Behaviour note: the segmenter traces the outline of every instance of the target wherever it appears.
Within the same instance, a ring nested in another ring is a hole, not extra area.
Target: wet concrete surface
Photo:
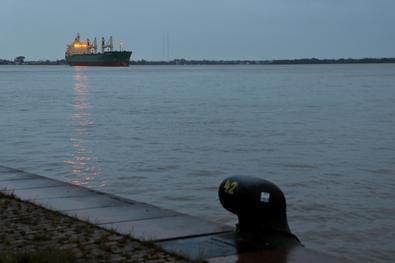
[[[197,260],[203,258],[223,257],[237,254],[238,252],[235,242],[230,241],[223,238],[221,234],[215,234],[211,235],[207,235],[203,236],[186,238],[164,241],[158,243],[161,247],[168,251],[178,254],[187,256],[192,259]]]
[[[113,198],[107,196],[103,194],[102,195],[94,193],[88,195],[72,197],[53,198],[45,199],[38,199],[33,202],[37,204],[53,210],[60,211],[76,210],[96,208],[112,207],[121,206],[123,202]]]
[[[300,263],[309,262],[332,263],[342,263],[351,262],[343,258],[331,256],[302,247],[296,247],[289,249],[263,250],[236,254],[228,256],[215,257],[208,259],[208,263],[254,263],[258,262],[273,263]]]
[[[5,181],[1,181],[1,187],[2,189],[6,189],[10,191],[13,191],[23,189],[24,189],[47,188],[55,186],[61,186],[62,184],[63,183],[54,180],[38,178],[36,179],[32,179],[28,178],[30,179],[9,180]]]
[[[91,192],[85,189],[71,185],[63,186],[65,185],[58,185],[60,186],[46,187],[44,192],[41,188],[25,189],[21,189],[13,190],[13,193],[20,198],[24,200],[31,200],[31,201],[35,200],[44,199],[59,198],[74,197],[83,196],[87,196],[91,195]]]
[[[232,230],[232,228],[214,223],[198,218],[186,215],[179,214],[171,217],[161,217],[153,219],[149,219],[108,224],[102,226],[115,229],[118,232],[125,234],[130,234],[135,237],[142,240],[151,240],[155,241],[179,238],[183,237],[205,235],[215,233],[219,233]]]
[[[38,178],[33,176],[35,175],[27,174],[10,174],[10,173],[3,170],[0,170],[0,181],[18,180],[25,179],[33,179]]]
[[[97,224],[105,224],[118,223],[128,221],[133,221],[147,219],[157,218],[178,215],[174,211],[162,209],[141,204],[137,203],[138,204],[124,204],[117,206],[106,207],[66,211],[65,213],[72,216],[77,217],[81,219],[91,221]]]

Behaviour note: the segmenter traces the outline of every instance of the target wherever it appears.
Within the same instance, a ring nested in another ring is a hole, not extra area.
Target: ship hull
[[[130,59],[132,52],[128,51],[109,51],[104,53],[94,54],[85,54],[66,56],[65,58],[67,63],[71,66],[94,66],[117,67],[128,67]]]

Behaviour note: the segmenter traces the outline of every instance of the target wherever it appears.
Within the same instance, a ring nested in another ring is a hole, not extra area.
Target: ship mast
[[[104,53],[105,50],[108,49],[108,51],[113,51],[113,43],[112,36],[110,36],[108,41],[107,44],[104,37],[102,37],[101,44],[102,53]]]
[[[92,44],[91,46],[90,40],[88,37],[86,41],[89,52],[91,53],[92,52],[91,48],[92,50]]]
[[[110,51],[113,51],[113,43],[112,36],[110,36],[108,44],[107,44]]]
[[[123,51],[123,43],[121,40],[119,43],[119,51]]]
[[[97,41],[96,37],[94,38],[93,47],[94,53],[97,53]]]

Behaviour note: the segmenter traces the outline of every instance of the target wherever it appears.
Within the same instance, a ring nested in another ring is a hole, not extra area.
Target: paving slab
[[[49,179],[38,177],[39,178],[31,179],[12,180],[6,181],[1,181],[0,184],[0,189],[5,189],[9,192],[10,191],[24,189],[44,188],[63,185],[64,183],[57,181]]]
[[[0,171],[0,181],[20,180],[23,179],[37,179],[38,177],[33,176],[35,175],[24,173],[15,173],[8,171]]]
[[[108,195],[96,193],[92,193],[91,195],[84,196],[70,197],[60,198],[38,199],[33,202],[37,204],[56,211],[61,211],[61,212],[69,210],[85,209],[92,208],[106,207],[117,206],[121,206],[125,203]]]
[[[291,249],[296,246],[301,247],[300,243],[295,239],[287,234],[278,234],[268,233],[257,235],[254,233],[238,233],[234,227],[233,231],[200,237],[187,238],[157,242],[157,244],[167,251],[176,253],[197,260],[222,256],[228,256],[256,251],[264,251],[280,249]]]
[[[347,259],[333,256],[318,252],[299,246],[291,249],[283,249],[265,250],[246,253],[242,253],[230,256],[217,257],[206,260],[210,263],[254,263],[258,262],[273,263],[302,263],[309,262],[332,263],[343,263],[352,262]]]
[[[210,235],[195,237],[178,239],[159,242],[155,243],[166,251],[182,255],[193,260],[199,260],[209,258],[234,255],[238,253],[236,246],[235,241],[229,240],[222,237],[222,234],[213,234],[215,235]]]
[[[40,188],[26,189],[19,189],[13,191],[16,196],[23,200],[31,200],[29,201],[40,199],[61,198],[68,197],[72,197],[92,195],[93,191],[83,188],[77,186],[69,185],[63,185],[58,186],[50,187],[44,189]]]
[[[10,171],[19,171],[17,169],[13,169],[8,167],[6,167],[2,165],[0,165],[0,173]]]
[[[14,174],[24,174],[37,177],[41,177],[41,176],[29,173],[22,170],[12,168],[0,165],[0,175],[3,174],[11,173]]]
[[[108,224],[103,224],[102,226],[110,229],[114,229],[120,233],[125,234],[130,234],[134,237],[141,240],[148,240],[155,241],[192,236],[198,236],[208,234],[219,233],[233,230],[231,227],[218,224],[198,218],[181,214],[177,216],[167,217],[137,221],[132,221]]]
[[[65,211],[66,214],[76,217],[82,220],[87,220],[93,223],[99,224],[103,224],[116,223],[127,221],[131,221],[156,218],[174,216],[179,215],[177,212],[156,207],[140,203],[132,204],[127,203],[120,206],[113,206],[109,207],[95,208],[79,210],[73,210]]]

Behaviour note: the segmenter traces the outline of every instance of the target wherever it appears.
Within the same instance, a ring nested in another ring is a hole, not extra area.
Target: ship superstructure
[[[65,55],[66,61],[69,65],[74,66],[129,66],[129,62],[132,51],[122,51],[122,44],[120,44],[120,51],[113,51],[113,44],[112,35],[107,42],[102,36],[101,40],[101,52],[98,52],[98,47],[96,38],[95,37],[92,43],[88,38],[86,41],[81,41],[80,34],[77,34],[73,42],[67,46],[67,49]]]

